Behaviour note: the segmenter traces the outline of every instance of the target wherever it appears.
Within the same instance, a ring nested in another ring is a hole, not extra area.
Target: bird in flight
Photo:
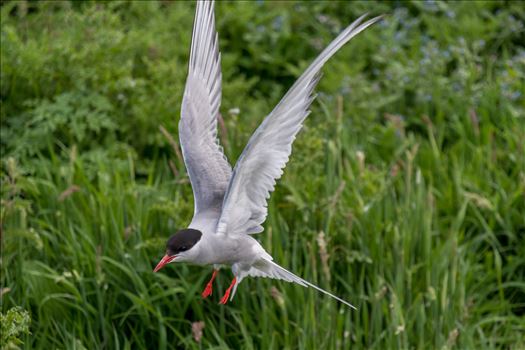
[[[272,257],[252,235],[263,231],[263,224],[267,216],[267,201],[290,156],[293,142],[309,112],[309,107],[315,98],[314,89],[320,78],[321,68],[344,44],[371,25],[378,21],[380,16],[364,22],[366,15],[360,17],[337,36],[296,81],[273,110],[263,121],[250,138],[233,170],[220,146],[217,134],[217,121],[221,99],[221,76],[218,37],[215,27],[214,1],[197,1],[192,38],[188,75],[183,98],[179,126],[179,136],[183,156],[194,194],[194,216],[188,227],[177,232],[168,239],[165,254],[153,271],[156,272],[171,262],[185,262],[201,265],[213,265],[214,271],[202,294],[203,299],[212,294],[212,284],[221,266],[230,265],[234,278],[219,303],[224,304],[232,300],[241,281],[247,276],[273,278],[313,288],[355,309],[350,303],[297,276],[274,262]]]

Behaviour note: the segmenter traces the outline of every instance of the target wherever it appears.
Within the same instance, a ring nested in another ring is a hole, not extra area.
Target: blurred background
[[[344,28],[364,12],[387,17],[351,41],[325,67],[311,114],[295,143],[291,160],[269,203],[265,232],[256,236],[281,265],[358,306],[356,312],[310,289],[270,280],[245,279],[232,303],[222,307],[216,304],[232,278],[227,268],[219,276],[212,297],[202,301],[200,295],[212,269],[175,264],[154,275],[151,270],[162,256],[168,236],[189,223],[193,210],[192,192],[178,149],[177,125],[185,79],[195,5],[191,2],[73,2],[1,1],[1,287],[1,346],[5,348],[136,349],[332,349],[421,349],[524,348],[525,316],[525,63],[524,32],[525,6],[520,1],[411,2],[220,2],[216,7],[223,77],[220,135],[228,158],[234,162],[253,131],[317,54]]]

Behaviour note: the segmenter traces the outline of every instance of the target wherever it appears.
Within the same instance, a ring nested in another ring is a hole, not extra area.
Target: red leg
[[[228,300],[231,290],[235,284],[236,282],[236,277],[234,277],[230,285],[226,291],[224,295],[221,299],[219,303],[222,304],[226,304]]]
[[[205,298],[206,298],[212,294],[212,284],[218,272],[218,270],[214,269],[212,276],[210,280],[207,284],[204,291],[202,293],[202,297]]]

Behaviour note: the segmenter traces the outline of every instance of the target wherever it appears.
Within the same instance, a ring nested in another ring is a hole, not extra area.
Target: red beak
[[[171,262],[177,257],[175,256],[171,256],[165,255],[157,265],[153,271],[153,272],[157,272],[158,271],[166,265]]]

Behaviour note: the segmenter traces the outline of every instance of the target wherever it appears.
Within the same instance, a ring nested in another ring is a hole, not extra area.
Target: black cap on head
[[[167,243],[167,250],[166,254],[169,256],[175,255],[181,252],[186,251],[193,247],[200,239],[202,235],[201,231],[195,229],[191,229],[187,228],[179,231],[170,237]]]

